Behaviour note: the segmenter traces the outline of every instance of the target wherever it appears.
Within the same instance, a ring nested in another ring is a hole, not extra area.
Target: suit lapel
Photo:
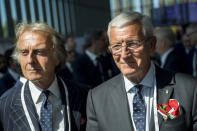
[[[120,126],[123,125],[122,129],[126,130],[130,130],[130,131],[134,130],[133,128],[130,112],[128,100],[125,88],[123,87],[125,87],[123,77],[124,76],[120,75],[117,78],[117,80],[114,80],[114,85],[110,85],[114,88],[111,91],[111,98],[112,104],[111,102],[112,107],[111,108],[114,113],[115,115],[116,113],[116,118],[114,119],[119,119],[116,121],[118,121]],[[120,81],[121,79],[121,83]],[[118,80],[118,84],[117,82]]]
[[[81,94],[77,94],[80,92],[77,92],[71,83],[67,82],[65,83],[66,85],[67,86],[65,87],[64,86],[60,79],[58,77],[58,85],[60,89],[62,102],[63,106],[66,107],[68,103],[66,102],[67,97],[69,102],[70,113],[69,111],[70,117],[71,126],[72,130],[79,130],[80,128],[81,113],[80,112],[81,105],[79,104],[83,103],[79,101],[82,100],[77,97]],[[67,125],[65,130],[68,130],[69,126],[68,128],[68,119],[67,110],[65,107],[65,118],[64,116],[66,124]],[[67,88],[68,93],[68,97],[67,96],[66,98],[65,89],[66,88]]]
[[[36,111],[35,106],[33,102],[31,94],[29,88],[29,82],[27,82],[25,86],[24,94],[25,96],[24,95],[26,105],[31,119],[33,124],[36,131],[39,131],[40,130],[40,126],[38,120],[38,115]]]
[[[11,115],[10,119],[12,119],[9,121],[14,121],[12,122],[16,124],[14,125],[18,125],[13,127],[20,127],[20,129],[14,129],[17,130],[30,130],[30,128],[25,115],[24,112],[22,105],[21,98],[21,88],[23,84],[19,81],[18,81],[15,86],[15,87],[12,88],[20,88],[15,94],[14,98],[13,99],[13,104],[11,106],[10,117]]]
[[[173,93],[174,88],[170,87],[172,86],[169,86],[165,87],[165,89],[156,88],[158,89],[157,94],[157,104],[161,104],[168,103],[168,101],[171,97]],[[155,127],[154,116],[154,108],[152,107],[151,117],[150,128],[151,131],[155,131]],[[160,128],[163,121],[163,117],[159,114],[158,115],[158,120],[159,126]]]
[[[21,87],[24,85],[19,81],[18,81],[15,86],[15,87],[12,88],[20,88],[17,90],[19,90],[15,95],[14,101],[12,106],[11,107],[12,109],[10,113],[11,113],[12,118],[14,122],[17,126],[18,127],[20,127],[20,130],[31,130],[24,111],[21,100]],[[27,83],[25,86],[25,93],[24,91],[25,97],[25,102],[31,118],[33,124],[36,130],[37,131],[39,131],[39,125],[35,115],[36,114],[35,111],[32,99],[30,93],[29,88]]]
[[[65,117],[64,115],[65,123],[65,131],[69,129],[68,124],[69,126],[68,122],[68,118],[67,120],[68,117],[67,115],[67,111],[66,104],[67,106],[66,100],[66,96],[64,86],[60,79],[57,77],[58,84],[60,91],[61,96],[62,106],[64,107],[64,111]]]
[[[173,94],[175,82],[175,78],[174,76],[175,74],[171,72],[166,72],[168,71],[163,70],[156,66],[156,75],[157,91],[157,104],[164,104],[169,102],[167,101],[173,97]],[[158,116],[159,127],[161,127],[162,122],[165,120],[163,118],[159,113]]]

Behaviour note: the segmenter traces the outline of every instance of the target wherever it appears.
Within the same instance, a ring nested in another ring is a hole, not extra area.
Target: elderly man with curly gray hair
[[[64,65],[65,55],[66,54],[60,36],[54,29],[50,27],[46,24],[40,23],[21,23],[17,25],[16,32],[16,47],[14,52],[13,57],[20,65],[23,74],[25,79],[23,82],[19,81],[16,83],[15,87],[0,99],[0,125],[2,125],[4,131],[63,131],[78,131],[80,128],[80,123],[83,105],[87,95],[86,87],[82,87],[82,86],[69,81],[67,81],[56,75],[56,70],[61,69],[61,65]]]

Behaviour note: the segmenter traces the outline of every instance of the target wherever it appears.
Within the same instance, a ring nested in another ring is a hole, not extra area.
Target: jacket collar
[[[164,70],[157,66],[155,66],[156,68],[156,75],[157,97],[157,104],[161,104],[168,103],[168,100],[173,97],[173,93],[175,84],[176,84],[175,77],[175,73]],[[151,118],[150,129],[151,131],[155,131],[154,115],[154,111],[152,109]],[[159,113],[158,116],[158,123],[160,128],[163,122],[164,121],[162,116]]]
[[[21,100],[21,91],[23,84],[22,82],[18,81],[17,81],[16,85],[12,88],[18,88],[15,95],[14,96],[14,102],[10,105],[11,107],[11,114],[13,117],[13,122],[14,120],[16,124],[20,126],[18,127],[26,127],[24,130],[31,130],[25,114],[24,111]],[[35,127],[36,131],[40,131],[40,127],[38,119],[38,114],[36,112],[35,106],[34,106],[31,94],[29,88],[29,84],[28,80],[25,84],[24,95],[25,102],[31,119],[34,127]],[[63,106],[64,105],[66,105],[66,99],[65,90],[63,84],[59,78],[58,79],[58,85],[60,88],[60,92]],[[65,131],[68,126],[67,113],[65,113],[65,117],[64,117],[66,120],[66,126]],[[20,116],[20,118],[15,118],[15,116]],[[66,109],[65,111],[67,112]],[[25,124],[26,126],[23,125]],[[27,128],[28,126],[28,129],[26,129]]]
[[[172,96],[174,89],[174,85],[176,84],[175,77],[175,73],[167,71],[164,70],[156,66],[156,76],[157,92],[157,103],[159,104],[163,104],[168,102],[168,101]]]
[[[25,115],[21,100],[21,88],[23,85],[23,83],[19,81],[18,80],[14,88],[18,88],[16,92],[15,93],[15,97],[13,103],[11,105],[11,112],[13,120],[18,125],[20,126],[18,127],[26,127],[26,128],[28,127],[29,128],[24,130],[30,130],[29,124]],[[36,131],[40,131],[40,129],[38,121],[38,116],[35,110],[35,108],[33,104],[33,102],[28,85],[28,82],[26,82],[25,85],[24,95],[26,106],[27,104],[27,108],[29,112],[30,117],[34,126],[36,130]],[[15,118],[16,116],[20,116],[19,118]],[[25,124],[26,126],[23,125]]]

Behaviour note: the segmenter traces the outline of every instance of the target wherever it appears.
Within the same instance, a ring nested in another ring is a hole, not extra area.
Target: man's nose
[[[28,63],[33,63],[34,59],[34,57],[35,57],[33,53],[29,53],[27,59]]]
[[[124,58],[122,59],[127,58],[128,54],[129,56],[129,51],[126,45],[123,45],[121,51],[121,57]]]

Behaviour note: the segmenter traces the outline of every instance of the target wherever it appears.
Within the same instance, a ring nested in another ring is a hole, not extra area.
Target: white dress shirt
[[[97,60],[96,59],[97,57],[98,56],[93,53],[87,50],[85,50],[85,52],[90,59],[91,59],[95,66],[97,65]]]
[[[149,127],[151,118],[151,115],[153,103],[154,86],[155,76],[154,71],[155,73],[155,67],[153,63],[151,61],[151,65],[148,72],[147,73],[144,78],[144,79],[139,83],[143,85],[142,91],[141,92],[143,97],[145,101],[146,113],[146,131],[149,131]],[[137,131],[133,120],[133,100],[135,93],[130,91],[136,84],[132,82],[129,80],[124,76],[125,87],[126,89],[128,99],[129,103],[131,118],[134,126],[134,130]]]
[[[68,69],[72,74],[73,70],[72,66],[70,62],[66,62],[65,64]]]
[[[53,117],[53,130],[56,131],[64,131],[64,127],[65,127],[64,123],[65,117],[64,119],[65,114],[64,114],[66,110],[65,110],[61,100],[59,88],[58,87],[57,79],[55,76],[55,79],[51,85],[47,90],[49,90],[50,91],[52,95],[49,95],[49,96],[48,100],[50,101],[52,105]],[[34,104],[36,108],[37,113],[39,117],[39,121],[40,119],[40,113],[43,100],[44,97],[43,96],[42,92],[43,90],[34,84],[30,81],[29,82],[29,87],[33,101]]]

